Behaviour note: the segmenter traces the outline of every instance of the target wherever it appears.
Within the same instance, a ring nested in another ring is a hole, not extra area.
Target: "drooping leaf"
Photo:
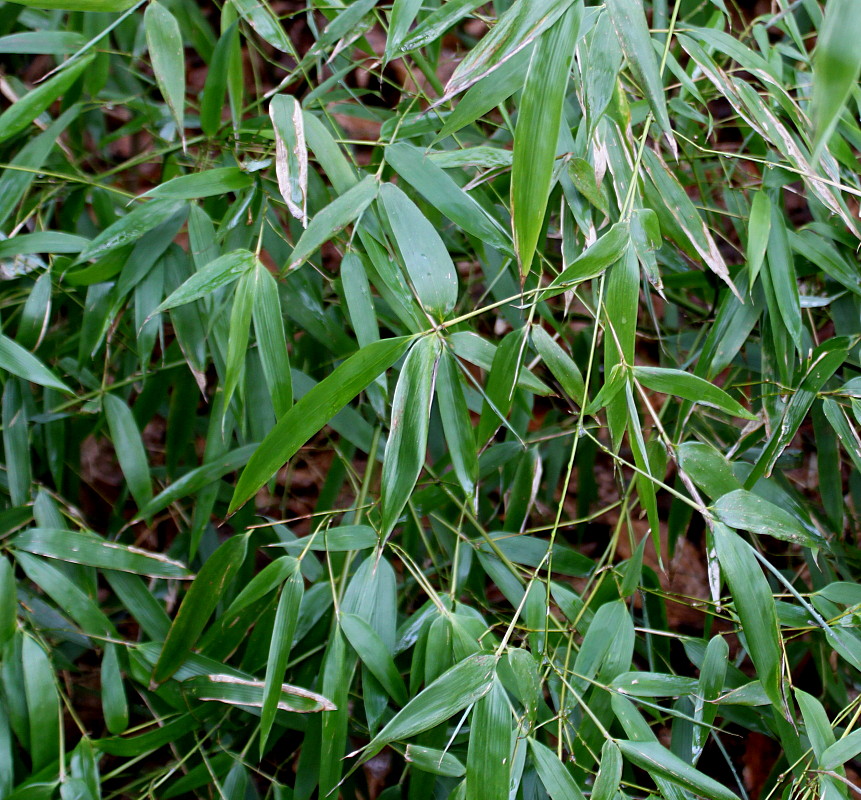
[[[390,430],[383,461],[381,484],[381,534],[384,539],[391,533],[414,488],[424,463],[433,390],[441,345],[437,336],[425,336],[414,345],[407,356],[393,396]]]
[[[559,129],[576,39],[581,19],[581,6],[577,4],[570,7],[553,26],[540,37],[533,52],[522,96],[522,102],[516,126],[511,185],[514,242],[522,277],[528,274],[537,247],[550,192]]]
[[[149,52],[156,80],[175,121],[179,135],[183,139],[185,95],[185,62],[182,33],[179,24],[173,14],[156,0],[152,0],[147,6],[144,16],[144,25]]]

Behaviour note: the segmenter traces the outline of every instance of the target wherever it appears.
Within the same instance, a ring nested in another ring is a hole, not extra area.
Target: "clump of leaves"
[[[0,478],[0,798],[105,797],[571,799],[821,796],[847,799],[856,788],[861,651],[858,531],[861,500],[861,272],[858,261],[860,17],[851,0],[780,2],[757,18],[724,0],[547,0],[343,2],[37,0],[0,6],[6,108],[0,116],[2,470]]]

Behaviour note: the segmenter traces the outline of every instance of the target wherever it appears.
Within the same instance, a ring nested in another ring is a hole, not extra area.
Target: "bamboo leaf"
[[[156,0],[152,0],[147,6],[144,16],[144,25],[148,49],[157,83],[176,123],[179,136],[184,139],[185,71],[185,63],[183,39],[178,22],[171,12]]]
[[[575,782],[573,778],[553,751],[530,736],[528,740],[530,753],[541,781],[551,800],[583,800],[583,794]]]
[[[379,193],[379,183],[370,175],[339,196],[313,217],[297,243],[285,267],[287,271],[296,269],[327,241],[344,228],[358,219]]]
[[[235,250],[219,257],[194,274],[166,298],[150,316],[154,316],[164,311],[190,303],[207,296],[219,288],[229,284],[246,274],[256,265],[257,260],[254,254],[246,250]]]
[[[83,533],[69,530],[42,528],[31,528],[15,536],[12,543],[16,549],[61,561],[167,579],[187,579],[191,577],[189,570],[182,564],[161,553],[152,552],[106,540],[90,532]]]
[[[106,393],[103,398],[104,409],[115,451],[122,471],[131,493],[140,508],[151,501],[153,495],[146,453],[140,433],[131,410],[126,403],[113,393]]]
[[[221,599],[223,593],[238,571],[245,557],[248,539],[247,533],[231,537],[215,551],[205,563],[190,586],[169,631],[153,671],[152,679],[157,683],[162,683],[170,678],[178,669],[197,641],[210,616]]]
[[[253,184],[253,176],[237,167],[221,167],[177,177],[160,184],[147,192],[143,196],[159,198],[167,198],[175,200],[188,200],[222,195],[232,192],[238,192],[249,187]]]
[[[643,90],[658,124],[664,134],[673,153],[678,151],[672,131],[659,67],[645,15],[643,3],[638,0],[608,0],[605,6],[630,69]]]
[[[719,561],[732,594],[745,637],[747,649],[755,666],[764,690],[770,699],[782,712],[785,702],[782,689],[782,655],[781,642],[773,596],[767,581],[749,545],[719,522],[714,526],[713,535]]]
[[[624,756],[633,763],[650,773],[658,775],[697,794],[717,800],[738,800],[738,796],[720,783],[697,770],[657,742],[641,742],[618,740],[617,744]]]
[[[38,359],[13,340],[0,333],[0,369],[17,376],[27,381],[58,390],[67,394],[74,394],[73,390],[57,377]]]
[[[484,654],[475,654],[457,663],[429,685],[400,710],[361,752],[363,761],[370,758],[390,742],[404,739],[436,726],[474,703],[490,691],[493,685],[496,661],[496,656]]]
[[[380,198],[408,275],[419,301],[428,312],[441,321],[454,309],[457,299],[457,275],[450,256],[438,233],[419,209],[402,191],[388,182],[380,188]]]
[[[16,101],[0,115],[0,143],[23,131],[59,97],[63,95],[91,64],[93,59],[93,55],[87,55],[69,63],[58,73]]]
[[[813,64],[813,81],[812,114],[815,128],[814,149],[814,162],[818,159],[820,153],[827,144],[839,120],[845,104],[861,73],[861,51],[858,46],[861,35],[861,19],[852,0],[832,0],[826,5],[824,17],[820,29]]]
[[[814,535],[790,512],[751,492],[738,489],[719,498],[714,505],[715,513],[722,522],[730,527],[766,535],[810,547],[817,548],[826,545],[824,540]]]
[[[279,421],[254,452],[239,479],[230,505],[229,514],[240,507],[290,459],[306,441],[324,426],[342,408],[378,376],[395,363],[404,353],[412,341],[411,337],[400,337],[378,341],[361,349],[342,364],[329,376],[304,395]]]
[[[494,678],[491,690],[476,702],[471,718],[472,734],[469,740],[466,768],[466,800],[508,800],[510,785],[512,736],[513,721],[506,692],[498,678]]]
[[[511,188],[514,242],[522,277],[529,273],[539,238],[550,193],[560,122],[581,15],[581,6],[577,4],[570,7],[554,25],[539,39],[533,52],[522,96],[522,102],[515,130]]]
[[[439,337],[426,335],[414,345],[407,356],[394,393],[389,436],[384,454],[381,484],[381,535],[384,540],[390,535],[415,486],[425,460],[431,403],[441,345]]]
[[[698,376],[675,369],[633,366],[632,371],[634,378],[648,388],[660,393],[673,395],[693,402],[715,407],[733,416],[751,420],[757,418],[720,388]]]
[[[383,641],[377,633],[365,620],[355,614],[343,613],[339,619],[339,624],[347,639],[362,661],[392,699],[400,706],[405,706],[408,701],[407,690],[402,678]]]
[[[290,559],[290,569],[280,595],[273,627],[266,670],[261,711],[260,736],[260,750],[262,758],[275,718],[275,714],[281,703],[283,690],[282,681],[286,671],[288,659],[297,625],[304,588],[300,562]]]

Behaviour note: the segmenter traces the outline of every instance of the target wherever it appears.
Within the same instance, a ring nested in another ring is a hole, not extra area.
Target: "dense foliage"
[[[0,4],[3,112],[0,116],[0,365],[3,463],[0,494],[0,798],[382,798],[491,800],[798,797],[847,798],[858,789],[861,573],[861,266],[859,260],[861,14],[855,0],[738,3],[733,0],[324,0],[224,0],[48,0]]]

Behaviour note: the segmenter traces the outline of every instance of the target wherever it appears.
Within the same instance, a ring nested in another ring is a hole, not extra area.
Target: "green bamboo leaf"
[[[461,777],[465,775],[466,769],[462,762],[455,756],[449,752],[410,743],[405,750],[404,759],[409,763],[414,764],[416,768],[432,774],[450,777]]]
[[[237,192],[248,187],[253,184],[253,176],[237,167],[222,167],[177,177],[162,183],[145,193],[142,197],[168,198],[175,200],[186,200],[224,195],[231,192]]]
[[[39,54],[62,55],[75,52],[86,44],[86,40],[80,33],[63,31],[30,31],[7,35],[0,37],[0,53],[7,54]]]
[[[244,370],[249,338],[255,291],[255,270],[246,273],[239,278],[234,295],[229,322],[224,384],[224,409],[227,410]]]
[[[856,730],[847,734],[829,746],[819,757],[819,767],[824,770],[835,770],[861,754],[861,730]]]
[[[123,246],[133,243],[181,211],[186,208],[183,202],[170,199],[155,199],[137,205],[133,210],[110,225],[92,240],[80,254],[76,262],[79,264],[89,260],[99,259]]]
[[[531,58],[532,46],[528,45],[497,66],[489,73],[477,80],[459,101],[453,112],[445,118],[445,122],[433,141],[438,142],[483,116],[501,104],[523,86]],[[507,167],[511,165],[512,153],[504,150],[507,163],[500,166]],[[440,8],[446,8],[453,4],[449,2]],[[477,150],[470,147],[468,153]],[[494,30],[500,27],[498,22]]]
[[[643,3],[638,0],[608,0],[605,6],[630,69],[644,93],[658,124],[665,136],[672,152],[676,155],[677,149],[670,122],[660,70],[644,11]]]
[[[108,541],[90,532],[83,533],[64,529],[32,528],[17,534],[11,542],[16,549],[61,561],[167,579],[187,579],[191,577],[189,570],[181,563],[170,558],[166,555]]]
[[[74,391],[57,377],[38,359],[10,338],[0,333],[0,369],[6,372],[36,384],[58,390],[73,395]]]
[[[305,143],[304,118],[301,105],[293,96],[278,94],[271,99],[269,111],[275,136],[276,148],[276,174],[280,193],[291,214],[302,222],[303,227],[307,228],[308,223],[307,206],[308,180],[308,151]]]
[[[844,107],[861,74],[861,51],[858,46],[861,36],[861,17],[853,0],[831,0],[825,7],[824,18],[820,27],[813,63],[812,115],[815,131],[813,161],[817,160],[822,150],[828,143],[837,125]]]
[[[29,234],[22,234],[0,241],[0,258],[24,254],[49,253],[55,254],[66,253],[80,253],[90,241],[83,237],[56,231],[40,231]]]
[[[277,419],[286,413],[293,404],[293,391],[289,356],[277,282],[263,264],[258,260],[254,272],[254,281],[252,315],[263,370]]]
[[[153,494],[146,452],[138,428],[131,410],[126,403],[113,393],[108,393],[103,396],[103,407],[117,458],[131,494],[140,508],[152,500]]]
[[[244,560],[247,548],[248,534],[234,535],[221,545],[207,560],[190,586],[168,633],[151,678],[157,683],[162,683],[170,678],[179,668],[197,641],[210,616],[221,599],[224,591],[236,575]]]
[[[770,475],[780,456],[790,444],[807,417],[813,403],[826,384],[843,364],[848,356],[850,345],[849,339],[845,337],[833,337],[818,345],[811,355],[808,367],[797,388],[784,408],[780,424],[775,427],[760,457],[745,482],[746,488],[752,488],[761,477]]]
[[[772,205],[771,223],[765,262],[766,272],[763,276],[767,280],[766,291],[773,295],[777,308],[771,312],[776,318],[772,324],[776,322],[788,332],[797,350],[802,351],[802,319],[797,278],[792,251],[789,244],[788,234],[782,212]]]
[[[466,770],[466,800],[508,800],[510,789],[511,757],[513,720],[507,695],[498,677],[494,677],[491,690],[475,703],[471,719],[471,733],[468,746]]]
[[[55,75],[42,83],[15,102],[0,115],[0,142],[4,141],[26,129],[36,118],[44,112],[60,97],[64,94],[92,63],[93,55],[89,54],[67,64]]]
[[[29,721],[30,755],[34,772],[55,764],[60,754],[60,698],[57,690],[54,672],[47,654],[30,636],[24,636],[22,647],[22,660],[24,684]]]
[[[637,697],[673,697],[682,695],[691,694],[698,688],[696,679],[656,672],[624,672],[612,680],[611,686],[622,694]]]
[[[714,505],[715,514],[722,522],[730,527],[770,536],[809,547],[818,548],[826,545],[824,540],[814,535],[790,512],[758,495],[742,489],[738,489],[719,498]]]
[[[295,634],[304,588],[300,562],[292,559],[291,568],[280,594],[273,627],[266,670],[260,728],[260,746],[261,758],[265,751],[266,745],[282,695],[282,680],[285,674],[289,655]]]
[[[710,731],[709,727],[715,720],[718,710],[718,700],[723,689],[728,666],[729,647],[725,639],[717,634],[709,641],[701,667],[697,690],[695,694],[694,718],[703,724],[694,727],[692,747],[692,760],[695,765],[701,755]]]
[[[91,740],[94,747],[101,752],[110,755],[129,758],[147,754],[189,733],[198,727],[199,723],[191,714],[181,714],[170,719],[161,726],[142,734],[123,738],[119,737],[111,737]]]
[[[475,439],[481,447],[490,439],[504,422],[513,405],[514,391],[521,366],[523,351],[523,339],[528,330],[524,328],[508,333],[497,348],[489,373],[485,389],[485,397]]]
[[[858,433],[848,421],[845,413],[841,407],[836,401],[829,397],[823,399],[822,405],[825,416],[856,468],[861,471],[861,438]]]
[[[748,240],[746,253],[749,273],[749,284],[752,291],[765,257],[770,234],[772,214],[772,205],[768,194],[764,191],[756,191],[753,196],[748,224]]]
[[[556,23],[539,39],[533,52],[524,88],[514,136],[514,151],[511,182],[511,201],[515,247],[522,277],[528,275],[539,240],[550,192],[563,106],[568,87],[571,64],[583,9],[577,4],[570,7]]]
[[[568,289],[574,284],[600,276],[604,271],[622,258],[628,248],[631,241],[629,226],[624,221],[615,224],[556,276],[550,284],[546,294],[542,294],[542,298],[552,297]]]
[[[46,271],[37,279],[28,296],[21,313],[21,317],[16,337],[17,342],[27,349],[32,350],[36,349],[41,342],[47,330],[51,314],[52,304],[51,297],[53,288],[51,271]]]
[[[553,338],[539,324],[532,327],[531,338],[534,347],[569,398],[579,406],[583,406],[586,398],[585,384],[581,373],[575,362],[571,358]]]
[[[702,378],[690,373],[675,369],[633,366],[632,373],[634,378],[648,388],[654,391],[683,398],[690,401],[717,408],[733,416],[753,420],[757,418],[723,390]]]
[[[622,758],[621,751],[615,741],[608,739],[604,744],[602,748],[599,771],[594,783],[590,800],[614,800],[619,788],[622,775]]]
[[[493,685],[497,656],[485,654],[475,654],[456,664],[429,685],[398,712],[361,752],[363,761],[369,759],[392,741],[398,741],[432,728],[473,704],[491,690]]]
[[[17,614],[18,604],[14,570],[8,559],[4,555],[0,560],[0,648],[13,637],[17,626]]]
[[[685,442],[678,447],[677,453],[680,467],[691,479],[701,489],[712,499],[715,499],[743,487],[734,474],[726,457],[709,444],[694,442]]]
[[[296,56],[296,61],[299,61],[289,37],[280,21],[273,12],[266,0],[231,0],[232,4],[239,13],[264,40],[280,51]]]
[[[137,519],[145,519],[163,510],[181,498],[192,495],[226,475],[246,465],[259,445],[251,443],[226,453],[220,452],[200,466],[191,470],[171,484],[146,506],[138,511]]]
[[[394,0],[389,17],[389,26],[386,41],[384,58],[387,62],[398,56],[394,55],[399,49],[422,6],[422,0]]]
[[[721,523],[716,523],[712,529],[719,562],[728,583],[745,636],[746,647],[756,668],[762,686],[771,701],[782,711],[785,704],[782,688],[782,654],[781,641],[774,601],[769,585],[750,546]]]
[[[239,38],[238,23],[234,22],[223,31],[214,49],[205,81],[200,103],[200,118],[201,128],[207,136],[214,137],[220,128],[228,85],[230,67],[239,49]]]
[[[738,796],[720,783],[702,773],[657,742],[649,742],[617,740],[617,745],[625,757],[634,764],[653,775],[657,775],[699,795],[717,800],[738,800]]]
[[[170,626],[170,620],[160,602],[154,597],[143,580],[136,575],[126,572],[107,570],[103,574],[107,582],[129,614],[138,622],[143,632],[152,640],[161,641],[166,637]]]
[[[441,340],[436,336],[425,336],[412,347],[406,359],[394,392],[389,436],[384,454],[381,483],[381,535],[384,540],[390,535],[414,488],[424,463],[426,453],[429,421],[436,371],[441,349]]]
[[[475,435],[464,393],[463,381],[454,358],[446,348],[440,355],[437,375],[436,396],[444,433],[455,474],[466,495],[471,498],[474,494],[479,472],[478,459],[476,454]]]
[[[826,712],[821,703],[811,695],[796,688],[795,695],[801,712],[808,737],[817,760],[821,760],[825,750],[835,742],[835,736]]]
[[[551,800],[583,800],[584,796],[571,775],[553,751],[530,736],[528,740],[530,754],[541,781]]]
[[[378,376],[395,363],[404,353],[412,341],[412,337],[397,337],[376,342],[360,350],[344,362],[329,376],[304,395],[279,421],[254,452],[238,481],[230,506],[229,514],[240,507],[286,463],[310,437],[318,431],[342,408]]]
[[[106,642],[103,654],[100,674],[102,711],[107,729],[111,734],[118,735],[122,733],[127,729],[129,721],[129,709],[120,669],[117,644]]]
[[[235,250],[219,257],[194,274],[166,298],[150,316],[154,316],[164,311],[184,305],[207,296],[222,286],[226,286],[249,272],[257,263],[256,255],[247,250]]]
[[[378,634],[365,620],[355,614],[341,613],[338,622],[347,640],[356,652],[362,662],[394,701],[400,706],[405,706],[408,701],[406,686],[385,644]]]
[[[482,4],[482,0],[450,0],[432,11],[416,26],[414,30],[401,40],[400,44],[395,48],[399,54],[405,54],[417,48],[426,46],[435,41],[458,22],[469,15]]]
[[[340,274],[344,289],[344,298],[351,323],[359,346],[363,347],[379,339],[379,329],[371,289],[362,259],[354,252],[348,252],[341,261]]]
[[[308,536],[297,539],[290,542],[283,542],[276,546],[283,547],[290,553],[299,554],[306,550],[321,552],[343,552],[366,549],[375,546],[379,543],[379,537],[374,529],[366,525],[343,525],[322,530]]]
[[[340,12],[326,27],[322,34],[317,40],[314,50],[323,50],[334,44],[344,37],[349,37],[350,42],[354,39],[356,32],[360,30],[365,18],[375,6],[375,0],[355,0]]]
[[[4,223],[17,206],[24,194],[39,174],[39,169],[55,145],[59,136],[73,119],[80,113],[81,105],[74,105],[65,111],[39,135],[33,137],[16,152],[0,177],[0,224]],[[42,32],[36,34],[41,36]]]
[[[456,270],[444,243],[435,229],[420,210],[402,191],[388,182],[380,188],[380,199],[393,233],[395,241],[417,297],[426,310],[439,320],[443,320],[455,308],[458,287]]]
[[[458,331],[447,336],[447,341],[453,353],[458,357],[486,371],[491,371],[498,347],[472,331]],[[552,395],[553,391],[525,367],[521,367],[518,377],[517,386],[533,393],[546,396]]]
[[[379,191],[379,185],[373,176],[369,175],[339,196],[314,216],[301,236],[285,266],[285,270],[290,271],[296,269],[327,241],[338,232],[361,217],[366,208],[375,198]]]
[[[31,428],[25,403],[24,387],[20,381],[13,378],[7,380],[2,395],[2,412],[0,418],[3,427],[2,434],[7,490],[13,506],[22,506],[30,500],[32,488]]]
[[[471,86],[503,65],[532,43],[539,36],[559,19],[572,4],[574,0],[516,0],[500,17],[493,29],[481,39],[478,45],[472,48],[460,62],[445,88],[445,96],[438,102],[442,103]],[[521,87],[515,85],[514,90]]]
[[[385,159],[402,178],[406,181],[433,206],[461,228],[479,239],[504,252],[511,253],[511,246],[504,231],[492,217],[440,167],[419,149],[407,143],[399,142],[386,147]]]
[[[43,590],[80,628],[84,633],[92,636],[118,638],[116,629],[94,600],[61,570],[40,558],[35,557],[23,551],[16,551],[15,559],[29,579]]]
[[[152,0],[147,6],[144,15],[144,25],[148,49],[156,81],[176,123],[179,136],[184,139],[185,71],[185,62],[182,32],[176,19],[170,11],[156,0]]]

